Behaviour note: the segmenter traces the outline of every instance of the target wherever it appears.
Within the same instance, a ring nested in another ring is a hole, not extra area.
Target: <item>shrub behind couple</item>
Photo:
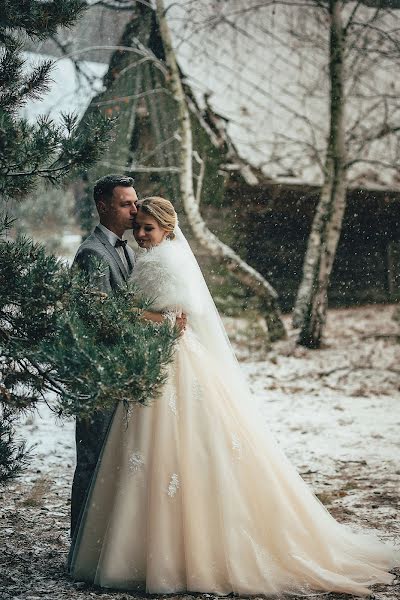
[[[111,414],[96,414],[91,422],[77,421],[77,463],[72,496],[72,528],[74,535],[68,562],[72,577],[110,588],[146,591],[152,593],[203,592],[224,595],[231,593],[252,594],[309,593],[316,590],[369,594],[368,585],[393,581],[388,569],[400,563],[399,552],[370,535],[358,534],[334,520],[284,456],[252,404],[251,396],[195,257],[181,231],[171,202],[157,196],[138,201],[131,178],[111,175],[98,180],[93,191],[100,223],[79,249],[74,262],[89,272],[92,258],[101,259],[106,265],[100,276],[93,270],[93,285],[108,294],[132,280],[144,297],[154,299],[146,318],[156,321],[167,318],[186,330],[178,342],[168,376],[159,397],[149,406],[135,406],[128,416],[122,404]],[[123,233],[131,228],[140,250],[135,254],[122,239]]]

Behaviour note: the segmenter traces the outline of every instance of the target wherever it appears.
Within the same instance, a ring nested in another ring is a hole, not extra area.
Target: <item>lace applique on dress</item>
[[[172,412],[176,417],[177,415],[177,406],[176,408],[177,395],[175,390],[172,390],[169,397],[168,404],[169,407]]]
[[[242,449],[240,441],[237,435],[233,433],[232,438],[232,449],[234,452],[236,456],[236,458],[240,459],[241,457],[241,451]]]
[[[130,456],[129,461],[129,469],[132,473],[136,473],[143,467],[145,463],[144,458],[142,454],[138,452],[135,452]]]
[[[167,493],[169,497],[174,497],[176,494],[180,486],[180,484],[178,476],[176,473],[173,473],[170,480]]]
[[[203,389],[198,380],[196,379],[193,380],[192,387],[193,399],[196,401],[198,401],[202,398],[203,394]]]

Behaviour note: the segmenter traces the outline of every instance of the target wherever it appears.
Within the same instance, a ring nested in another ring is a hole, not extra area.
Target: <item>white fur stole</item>
[[[150,249],[141,249],[137,252],[135,265],[131,276],[131,280],[144,298],[151,300],[150,310],[158,312],[165,311],[183,312],[188,315],[202,313],[200,286],[199,280],[200,276],[193,264],[192,259],[176,240],[164,240],[161,244]]]

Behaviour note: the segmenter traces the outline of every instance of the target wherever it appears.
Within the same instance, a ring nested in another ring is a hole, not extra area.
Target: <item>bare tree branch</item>
[[[378,166],[397,171],[398,169],[399,168],[391,163],[379,160],[361,158],[357,158],[347,162],[345,166],[348,169],[356,164],[362,163],[363,164],[368,164],[376,166]]]
[[[135,94],[115,97],[108,100],[92,102],[94,103],[92,105],[97,107],[113,105],[120,102],[125,102],[129,100],[135,100],[157,94],[161,94],[172,95],[168,89],[161,87]]]
[[[362,0],[358,0],[358,1],[353,8],[353,9],[344,28],[344,35],[347,35],[347,33],[349,29],[352,25],[356,14],[362,3]]]
[[[151,51],[142,46],[142,44],[137,39],[138,46],[139,47],[135,48],[127,46],[101,45],[90,46],[72,51],[67,53],[63,58],[69,58],[87,53],[96,50],[117,50],[131,53],[135,53],[145,57],[152,61],[157,68],[166,76],[166,72],[165,65],[158,59],[155,56]],[[56,63],[62,59],[58,59],[54,62]]]
[[[122,11],[132,11],[133,7],[138,3],[143,5],[149,8],[153,8],[152,4],[146,0],[94,0],[88,4],[88,8],[96,6],[100,6],[109,9],[121,12]]]

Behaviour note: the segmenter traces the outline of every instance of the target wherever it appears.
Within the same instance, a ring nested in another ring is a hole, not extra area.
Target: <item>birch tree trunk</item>
[[[193,156],[192,133],[190,115],[171,39],[170,31],[166,18],[163,0],[156,0],[156,10],[160,33],[164,48],[166,62],[169,70],[169,83],[178,107],[178,116],[180,139],[181,137],[179,180],[183,206],[194,235],[198,240],[210,253],[214,257],[220,260],[240,281],[253,290],[256,295],[261,299],[265,311],[265,315],[270,340],[274,341],[286,337],[286,332],[279,312],[277,291],[254,269],[243,260],[228,246],[219,240],[207,227],[200,213],[199,206],[194,193],[192,164]]]
[[[320,347],[328,307],[327,291],[341,230],[346,203],[346,193],[347,189],[346,172],[345,124],[344,119],[345,100],[344,95],[344,34],[340,0],[329,0],[330,30],[330,132],[325,164],[324,182],[313,222],[303,266],[303,276],[297,296],[293,319],[294,326],[300,328],[298,343],[311,348]]]

